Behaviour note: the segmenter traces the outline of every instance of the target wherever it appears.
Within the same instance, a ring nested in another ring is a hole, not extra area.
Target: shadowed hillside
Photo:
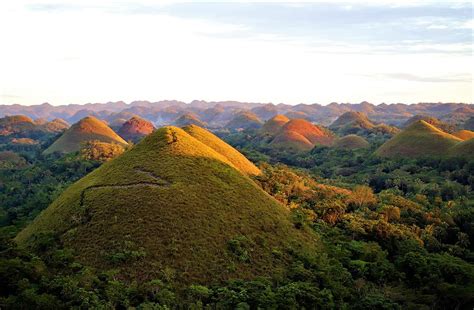
[[[351,149],[368,148],[370,145],[368,141],[361,137],[356,135],[351,134],[343,137],[335,141],[334,146],[334,147],[342,149]]]
[[[279,114],[270,119],[266,122],[264,124],[260,130],[261,133],[267,135],[273,136],[277,134],[280,129],[287,123],[291,120],[287,117],[287,116]]]
[[[449,149],[461,141],[461,139],[445,132],[422,120],[420,120],[412,124],[381,146],[376,152],[376,154],[385,157],[428,156],[442,156],[446,155]]]
[[[289,212],[261,189],[250,179],[234,167],[230,160],[181,129],[174,127],[163,127],[145,138],[133,148],[117,158],[103,165],[70,187],[17,236],[16,240],[23,245],[35,245],[35,234],[51,231],[59,236],[65,247],[72,248],[81,263],[103,270],[113,268],[118,271],[118,276],[133,279],[140,282],[165,276],[178,286],[188,283],[213,283],[233,278],[252,279],[259,276],[276,276],[281,268],[289,264],[290,257],[289,253],[314,242],[314,236],[305,230],[297,230],[289,220]],[[210,136],[191,126],[188,130],[205,141]]]
[[[67,153],[78,151],[81,149],[81,144],[82,144],[88,141],[95,140],[102,142],[119,144],[123,146],[127,145],[127,142],[125,141],[103,122],[94,117],[90,116],[80,120],[79,122],[73,125],[67,130],[49,147],[44,152],[46,155],[54,152]]]
[[[235,115],[231,121],[227,123],[226,128],[233,129],[233,130],[248,129],[257,129],[261,127],[262,126],[262,122],[254,113],[247,111],[243,111],[245,112],[240,112]]]
[[[174,123],[175,125],[181,127],[189,125],[196,125],[202,127],[207,127],[208,124],[205,122],[199,119],[199,117],[192,113],[188,113],[181,115]]]

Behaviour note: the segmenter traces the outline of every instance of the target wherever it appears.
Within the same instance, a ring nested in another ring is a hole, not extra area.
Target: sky
[[[373,103],[462,102],[473,103],[473,47],[473,7],[471,1],[404,1],[378,0],[368,1],[244,2],[232,1],[206,2],[97,0],[67,1],[42,1],[14,0],[0,2],[0,104],[39,104],[46,102],[56,105],[75,103],[146,100],[153,101],[173,99],[189,102],[193,100],[221,101],[228,100],[297,104],[368,101]]]

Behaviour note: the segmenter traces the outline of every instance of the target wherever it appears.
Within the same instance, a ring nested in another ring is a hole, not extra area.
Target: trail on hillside
[[[84,207],[84,203],[86,192],[90,190],[104,188],[114,188],[122,189],[138,187],[167,187],[171,185],[171,182],[159,176],[155,173],[153,171],[147,170],[141,167],[135,167],[134,170],[140,173],[146,174],[156,181],[146,181],[136,182],[125,184],[121,184],[113,185],[115,184],[94,185],[87,187],[81,192],[80,199],[80,207]]]

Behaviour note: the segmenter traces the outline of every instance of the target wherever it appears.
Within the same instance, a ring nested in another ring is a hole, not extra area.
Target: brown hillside
[[[260,130],[261,133],[271,135],[275,135],[286,123],[290,121],[288,117],[284,115],[278,114],[264,123],[264,124]]]
[[[474,131],[466,130],[460,130],[454,133],[453,134],[453,135],[463,140],[468,140],[474,138]]]
[[[44,152],[46,155],[54,152],[67,153],[79,151],[84,143],[88,141],[95,140],[108,143],[116,143],[124,146],[128,144],[109,127],[104,122],[92,116],[88,116],[73,125],[68,129],[49,147]]]
[[[303,119],[293,119],[288,122],[282,127],[281,131],[283,132],[288,131],[292,131],[297,133],[303,136],[308,140],[314,145],[331,145],[334,140],[334,136],[328,131]]]
[[[155,128],[152,123],[138,116],[134,116],[127,121],[122,125],[118,131],[118,133],[123,139],[127,141],[132,140],[130,141],[136,142],[145,136],[153,132]]]

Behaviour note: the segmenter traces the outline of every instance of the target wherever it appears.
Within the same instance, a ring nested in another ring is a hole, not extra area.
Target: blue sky
[[[146,99],[150,100],[173,99],[190,101],[194,99],[300,103],[358,102],[366,100],[376,103],[438,101],[472,102],[473,44],[473,8],[470,2],[446,1],[353,1],[268,3],[230,2],[225,3],[181,2],[70,1],[56,2],[21,1],[0,5],[0,33],[9,47],[0,51],[3,70],[0,74],[0,103],[38,104],[47,101],[55,104]]]

